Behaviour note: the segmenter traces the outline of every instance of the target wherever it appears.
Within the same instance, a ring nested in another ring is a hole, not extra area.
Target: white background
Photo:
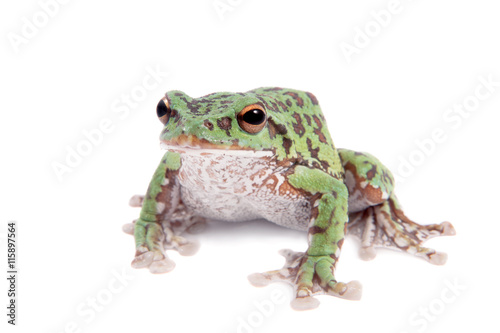
[[[481,77],[500,82],[499,7],[492,1],[399,1],[399,11],[380,29],[371,13],[390,8],[389,1],[306,1],[221,0],[231,8],[219,16],[213,1],[71,1],[61,5],[44,24],[41,5],[35,0],[2,3],[0,13],[2,33],[0,151],[0,216],[3,253],[7,221],[18,221],[19,235],[18,327],[6,325],[7,284],[3,277],[0,285],[1,327],[13,332],[268,332],[283,331],[391,332],[498,331],[498,217],[498,162],[500,85],[463,118],[446,110],[467,101],[472,102]],[[178,267],[166,275],[152,275],[146,270],[132,270],[129,265],[134,253],[133,238],[121,232],[121,226],[137,217],[139,210],[128,207],[129,196],[144,192],[162,154],[157,141],[162,127],[155,114],[156,104],[166,90],[180,89],[194,97],[217,91],[245,91],[261,86],[282,86],[314,92],[320,102],[336,146],[370,152],[400,175],[396,190],[408,216],[424,224],[450,220],[458,231],[455,237],[433,239],[427,244],[450,255],[446,266],[435,266],[406,254],[382,250],[371,263],[358,259],[358,241],[348,238],[336,274],[340,281],[361,280],[364,288],[362,301],[352,302],[323,295],[319,309],[297,313],[288,306],[292,292],[285,284],[256,289],[247,282],[246,275],[283,266],[278,249],[306,250],[306,234],[263,223],[213,224],[198,237],[202,248],[193,258],[170,254]],[[80,161],[58,179],[53,163],[65,164],[68,153],[87,139],[83,133],[97,128],[105,118],[113,125]],[[149,68],[169,73],[126,113],[115,113],[123,96],[139,90]],[[11,41],[15,35],[21,39],[34,15],[41,26],[16,47]],[[342,43],[356,45],[360,46],[349,62],[341,49]],[[440,143],[428,144],[433,132],[440,129],[444,136]],[[373,29],[364,46],[360,42],[359,30]],[[272,293],[283,293],[284,302],[270,306]],[[416,142],[427,142],[427,155],[420,151]],[[126,279],[122,284],[114,276],[123,274]],[[459,284],[458,290],[450,290],[449,284]],[[94,310],[89,304],[97,298]],[[256,303],[266,305],[260,311]]]

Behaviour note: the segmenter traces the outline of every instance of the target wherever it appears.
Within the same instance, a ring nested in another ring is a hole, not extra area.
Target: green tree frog
[[[356,281],[345,283],[335,280],[335,270],[346,233],[352,234],[361,239],[361,257],[368,260],[375,257],[375,247],[386,247],[404,251],[438,265],[444,264],[447,258],[446,254],[422,246],[423,241],[435,236],[456,234],[450,222],[427,225],[417,224],[405,216],[394,193],[394,181],[390,171],[370,154],[335,148],[316,97],[309,92],[273,87],[264,87],[241,93],[219,92],[194,99],[180,91],[168,91],[157,105],[157,115],[164,126],[160,136],[161,144],[167,151],[153,175],[145,196],[133,196],[131,206],[142,207],[139,218],[133,223],[124,226],[125,231],[135,236],[136,254],[132,264],[133,268],[148,268],[153,274],[171,271],[175,265],[167,256],[166,249],[173,249],[187,255],[197,251],[196,243],[187,241],[181,234],[198,229],[206,219],[238,222],[260,219],[307,232],[308,246],[306,252],[280,251],[286,260],[284,268],[250,275],[249,280],[253,285],[262,286],[275,281],[285,281],[294,287],[293,308],[299,310],[315,308],[320,302],[313,296],[324,294],[355,300],[361,298],[361,284]]]

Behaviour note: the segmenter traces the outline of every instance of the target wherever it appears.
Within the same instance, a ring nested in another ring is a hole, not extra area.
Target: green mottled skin
[[[315,97],[309,93],[288,89],[260,88],[244,93],[237,93],[221,92],[194,99],[179,91],[171,91],[166,94],[174,114],[162,132],[161,139],[167,141],[178,136],[191,134],[209,141],[218,145],[236,145],[256,150],[273,150],[279,160],[292,160],[311,167],[319,168],[337,178],[342,178],[342,168],[339,157],[336,151],[325,123],[325,120]],[[249,104],[262,104],[268,112],[268,127],[257,134],[250,135],[239,128],[235,114]],[[225,129],[218,125],[222,119],[230,119],[230,128]],[[213,125],[212,130],[203,125],[207,121]],[[287,142],[291,143],[290,147],[285,146]]]
[[[376,219],[388,218],[395,228],[385,230],[386,234],[402,249],[411,252],[420,251],[429,258],[436,253],[424,248],[419,248],[420,241],[414,239],[415,230],[406,230],[403,224],[406,220],[393,193],[393,180],[389,171],[373,156],[348,150],[335,148],[316,98],[310,93],[290,89],[274,88],[260,88],[243,93],[220,92],[193,99],[180,91],[171,91],[165,94],[170,110],[170,116],[160,136],[161,141],[170,144],[183,137],[194,137],[219,149],[233,148],[257,151],[269,151],[277,162],[287,166],[287,171],[282,174],[286,184],[296,197],[301,197],[310,202],[311,211],[308,228],[309,247],[300,259],[300,267],[292,279],[299,298],[311,296],[317,282],[325,293],[343,296],[348,286],[335,280],[334,271],[350,218],[356,218],[363,214],[375,214],[371,207],[380,207]],[[166,260],[161,248],[162,233],[160,224],[169,214],[159,209],[166,205],[166,211],[176,209],[175,196],[177,175],[182,163],[179,153],[168,152],[162,160],[153,177],[143,203],[141,214],[135,225],[135,235],[138,258],[149,252],[153,252],[155,260]],[[243,108],[255,104],[259,105],[267,112],[266,125],[257,133],[249,134],[239,126],[237,115]],[[280,273],[276,272],[264,275],[269,278]]]
[[[157,210],[158,203],[157,199],[159,195],[163,190],[163,184],[167,170],[177,171],[180,166],[180,157],[178,153],[167,152],[164,156],[161,162],[157,168],[153,176],[147,191],[147,195],[142,205],[140,216],[136,223],[134,234],[137,248],[143,246],[159,251],[160,244],[154,238],[159,236],[161,233],[161,228],[157,222],[159,217]],[[148,231],[150,235],[148,237]]]
[[[373,156],[367,153],[362,153],[345,149],[338,149],[339,153],[342,157],[342,161],[347,161],[355,165],[357,173],[362,176],[369,179],[370,183],[375,187],[379,188],[386,193],[392,193],[394,186],[394,181],[390,172]],[[367,176],[372,174],[374,176]]]

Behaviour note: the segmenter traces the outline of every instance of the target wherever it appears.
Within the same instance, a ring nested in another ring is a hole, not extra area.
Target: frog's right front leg
[[[253,274],[248,277],[251,283],[256,286],[264,286],[271,282],[279,281],[286,282],[292,285],[295,291],[295,297],[290,306],[296,310],[306,310],[316,308],[320,302],[312,296],[319,295],[329,295],[352,300],[360,300],[362,287],[358,281],[352,281],[348,283],[338,282],[335,277],[334,273],[344,239],[348,218],[348,190],[343,181],[331,175],[317,169],[313,169],[300,165],[294,168],[294,172],[287,179],[290,186],[310,194],[310,204],[311,209],[308,227],[308,240],[309,246],[306,252],[298,253],[288,250],[280,252],[286,257],[286,262],[282,269],[260,273]]]
[[[167,152],[162,159],[153,176],[148,188],[146,195],[143,200],[139,219],[135,222],[134,233],[136,248],[135,258],[132,262],[132,267],[137,268],[144,268],[148,267],[152,273],[164,273],[170,271],[175,267],[175,263],[167,257],[163,247],[163,242],[166,236],[162,222],[172,215],[179,203],[180,193],[180,186],[178,180],[178,175],[180,167],[180,155],[177,153]]]

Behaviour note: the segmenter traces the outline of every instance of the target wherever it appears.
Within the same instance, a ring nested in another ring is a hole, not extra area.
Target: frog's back
[[[269,110],[272,110],[277,122],[284,123],[285,127],[294,131],[291,134],[293,137],[294,148],[289,157],[296,158],[311,167],[323,170],[328,173],[337,178],[343,178],[343,168],[337,151],[336,150],[327,127],[326,121],[316,98],[312,93],[298,90],[275,87],[263,87],[249,91],[249,93],[254,93],[260,96],[261,100]]]

